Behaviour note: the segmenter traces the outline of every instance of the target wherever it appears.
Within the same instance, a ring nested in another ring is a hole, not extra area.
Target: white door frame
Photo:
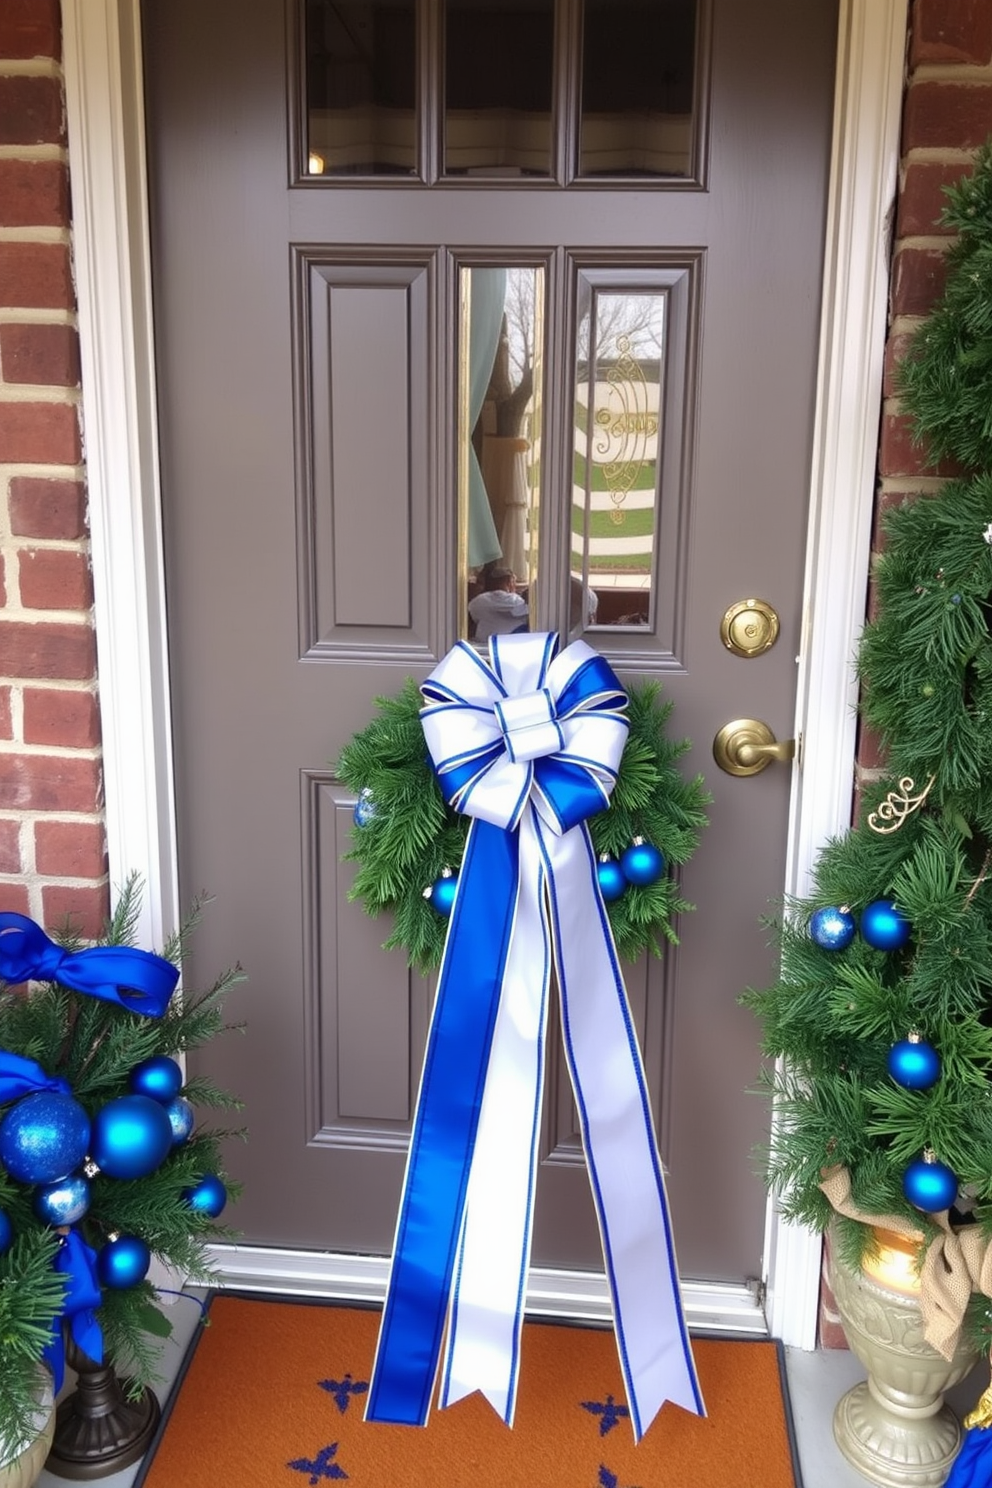
[[[136,871],[144,882],[140,943],[158,947],[179,922],[179,904],[148,233],[139,0],[62,0],[64,57],[93,573],[111,891]],[[908,0],[841,0],[804,615],[796,725],[803,738],[803,764],[794,774],[786,893],[803,895],[819,845],[850,822],[854,760],[856,686],[851,662],[865,609],[889,275],[889,225],[896,187]],[[770,1334],[802,1348],[814,1347],[820,1264],[820,1237],[785,1224],[770,1201],[765,1238],[765,1308]],[[382,1297],[385,1283],[384,1262],[218,1246],[219,1276],[242,1285]],[[691,1324],[764,1328],[757,1302],[742,1289],[691,1285],[686,1296]],[[542,1273],[533,1277],[530,1299],[539,1311],[600,1315],[606,1294],[598,1278]]]

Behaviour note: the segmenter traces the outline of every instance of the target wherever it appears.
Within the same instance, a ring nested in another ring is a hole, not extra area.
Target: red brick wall
[[[96,660],[79,401],[79,355],[71,261],[70,205],[60,59],[59,0],[3,0],[0,4],[0,909],[26,912],[52,930],[68,922],[85,935],[98,934],[109,907],[96,684]]]

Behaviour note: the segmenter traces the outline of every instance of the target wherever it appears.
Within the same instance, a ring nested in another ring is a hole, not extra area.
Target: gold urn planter
[[[946,1480],[960,1444],[961,1429],[956,1417],[944,1401],[944,1393],[968,1374],[979,1358],[978,1350],[962,1340],[950,1362],[925,1341],[918,1287],[910,1264],[899,1264],[899,1251],[906,1248],[898,1237],[882,1237],[881,1264],[853,1272],[842,1260],[833,1237],[828,1245],[829,1277],[848,1343],[869,1376],[844,1395],[836,1407],[833,1424],[834,1437],[845,1458],[869,1481],[890,1488],[938,1488]]]

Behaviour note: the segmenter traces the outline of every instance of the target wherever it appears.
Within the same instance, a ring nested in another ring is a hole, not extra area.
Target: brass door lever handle
[[[721,769],[732,775],[742,777],[759,773],[774,761],[787,763],[796,756],[796,740],[777,741],[769,726],[757,719],[738,719],[727,724],[716,735],[713,745],[714,758]]]

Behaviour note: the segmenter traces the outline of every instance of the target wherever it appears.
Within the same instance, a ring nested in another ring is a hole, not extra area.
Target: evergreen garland
[[[234,967],[205,992],[176,992],[162,1018],[145,1017],[50,982],[33,985],[28,992],[0,988],[0,1049],[34,1060],[49,1074],[63,1076],[88,1115],[129,1090],[128,1077],[135,1065],[156,1054],[174,1057],[207,1041],[225,1028],[222,1006],[226,994],[242,977]],[[114,1233],[139,1237],[157,1255],[195,1283],[210,1280],[205,1244],[235,1233],[186,1202],[185,1194],[207,1175],[222,1176],[221,1139],[232,1133],[195,1127],[186,1141],[174,1146],[160,1166],[145,1177],[123,1181],[98,1173],[91,1182],[90,1210],[74,1226],[94,1252]],[[35,1186],[15,1180],[0,1164],[0,1210],[10,1219],[15,1239],[0,1260],[0,1442],[23,1439],[31,1418],[37,1367],[63,1305],[64,1282],[52,1268],[61,1234],[36,1216],[32,1206]],[[127,1288],[104,1288],[96,1317],[103,1334],[104,1356],[126,1380],[134,1397],[154,1383],[159,1340],[171,1334],[171,1323],[158,1304],[153,1286],[146,1280]],[[136,878],[127,883],[101,944],[132,945],[141,900]],[[201,1077],[185,1083],[181,1094],[197,1107],[235,1109],[240,1103]],[[177,966],[200,914],[199,903],[160,954]],[[82,949],[81,944],[66,936],[58,942],[68,950]],[[229,1196],[236,1197],[239,1186],[227,1183]]]
[[[933,459],[950,460],[960,472],[934,494],[907,500],[884,517],[884,545],[875,567],[878,615],[864,630],[858,653],[862,716],[885,743],[885,777],[864,793],[857,826],[826,845],[816,865],[810,898],[791,904],[773,931],[781,951],[779,981],[743,998],[762,1021],[765,1055],[781,1062],[762,1082],[775,1101],[778,1122],[766,1172],[787,1217],[823,1229],[834,1216],[819,1186],[823,1172],[838,1163],[849,1168],[854,1202],[864,1214],[903,1215],[928,1239],[938,1233],[935,1219],[907,1197],[906,1168],[928,1151],[951,1170],[959,1185],[949,1216],[955,1225],[973,1224],[992,1239],[992,704],[992,151],[987,145],[977,154],[975,174],[949,189],[944,221],[956,231],[944,297],[913,337],[897,383],[916,435]],[[908,945],[876,950],[858,933],[844,949],[823,948],[811,935],[811,916],[829,905],[859,914],[877,900],[891,900],[912,925]],[[911,1035],[919,1035],[939,1056],[939,1077],[928,1089],[910,1088],[889,1073],[890,1049]],[[839,1226],[841,1247],[852,1262],[874,1243],[867,1225],[845,1219]],[[992,1343],[992,1304],[973,1301],[966,1324],[987,1353]]]
[[[449,809],[443,798],[426,748],[419,716],[423,701],[416,683],[411,678],[397,697],[377,699],[378,712],[370,724],[347,744],[336,765],[336,774],[357,796],[367,790],[373,811],[366,825],[356,826],[349,858],[359,864],[350,897],[361,900],[371,916],[389,910],[395,919],[385,947],[405,947],[411,965],[426,973],[439,966],[448,923],[423,896],[445,870],[458,871],[468,830],[468,819]],[[709,799],[700,776],[685,780],[675,764],[690,746],[687,741],[670,741],[664,732],[673,704],[660,698],[658,686],[646,683],[628,690],[629,733],[609,808],[588,821],[596,853],[617,857],[639,836],[658,847],[669,864],[684,864],[694,851]],[[629,885],[621,897],[606,905],[620,956],[633,959],[646,949],[660,955],[660,938],[677,942],[674,922],[679,914],[692,908],[681,896],[677,877],[668,872],[650,886]]]

